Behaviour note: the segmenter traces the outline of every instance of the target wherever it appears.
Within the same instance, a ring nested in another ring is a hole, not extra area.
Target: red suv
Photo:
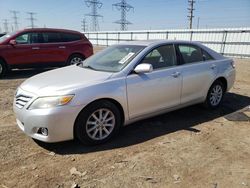
[[[92,45],[86,37],[82,33],[74,31],[69,30],[55,29],[49,29],[45,28],[39,29],[27,29],[10,34],[7,34],[1,37],[0,38],[0,77],[4,75],[6,71],[15,68],[23,68],[46,67],[55,67],[73,64],[78,63],[85,59],[93,54],[93,49]]]

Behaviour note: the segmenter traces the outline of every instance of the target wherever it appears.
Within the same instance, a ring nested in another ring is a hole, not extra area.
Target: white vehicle
[[[201,44],[196,42],[161,40],[163,41],[135,41],[109,47],[87,59],[83,63],[46,72],[35,76],[25,81],[17,90],[13,105],[18,125],[25,133],[35,139],[46,142],[57,142],[77,138],[85,144],[99,144],[106,141],[116,134],[121,126],[143,119],[194,104],[203,103],[210,108],[217,108],[221,103],[224,95],[233,85],[235,78],[234,60],[226,58]]]

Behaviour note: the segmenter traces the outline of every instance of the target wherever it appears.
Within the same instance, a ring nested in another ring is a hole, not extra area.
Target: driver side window
[[[17,39],[15,39],[17,44],[28,44],[29,42],[29,34],[27,33],[20,35],[15,38]]]
[[[163,45],[165,46],[161,46],[157,48],[156,48],[147,54],[144,58],[141,63],[151,64],[152,65],[154,70],[156,69],[160,69],[174,66],[178,63],[176,63],[175,49],[173,45]]]
[[[31,32],[33,33],[25,33],[20,35],[15,38],[17,39],[15,39],[17,44],[35,44],[42,43],[42,39],[40,34],[36,32]]]

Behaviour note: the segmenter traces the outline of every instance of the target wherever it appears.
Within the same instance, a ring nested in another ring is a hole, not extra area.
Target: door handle
[[[63,46],[60,46],[57,48],[61,49],[65,49],[67,47]]]
[[[214,65],[213,63],[210,67],[211,69],[215,69],[216,67],[215,63]]]
[[[171,74],[174,78],[176,78],[180,76],[180,72],[175,72]]]
[[[41,48],[39,47],[32,47],[32,50],[39,50]]]

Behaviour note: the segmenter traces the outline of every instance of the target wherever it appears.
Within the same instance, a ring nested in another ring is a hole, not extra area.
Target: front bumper
[[[82,110],[82,106],[72,106],[68,105],[57,107],[50,109],[41,109],[27,110],[27,106],[21,109],[17,107],[14,102],[13,107],[18,127],[26,134],[31,137],[38,140],[45,142],[58,142],[62,141],[71,140],[74,138],[74,124],[78,114]],[[48,136],[41,135],[38,130],[43,127],[48,129]]]

